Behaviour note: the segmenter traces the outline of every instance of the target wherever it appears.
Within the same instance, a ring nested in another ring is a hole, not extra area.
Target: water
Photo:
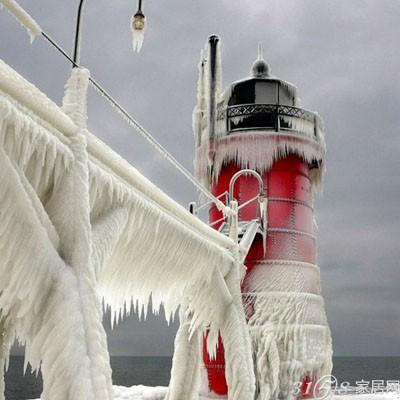
[[[167,386],[170,378],[171,361],[171,357],[112,357],[111,362],[113,373],[113,380],[114,384],[124,386],[130,386],[140,384],[148,386]],[[333,375],[341,382],[347,381],[352,385],[361,380],[368,381],[380,379],[385,381],[391,379],[396,380],[400,380],[400,357],[335,357]],[[10,364],[10,368],[6,375],[6,400],[24,400],[38,398],[40,397],[42,383],[40,376],[37,378],[28,371],[26,375],[22,377],[23,365],[23,357],[11,357]]]
[[[130,386],[142,384],[146,386],[167,386],[170,378],[170,371],[172,362],[171,357],[111,357],[111,365],[113,372],[113,382],[115,385]],[[10,367],[6,375],[6,400],[22,400],[39,398],[42,390],[42,380],[40,374],[37,379],[28,369],[26,376],[22,376],[24,359],[22,356],[15,356],[10,358]]]
[[[339,383],[344,382],[348,382],[353,386],[355,386],[355,382],[363,380],[370,382],[374,380],[400,380],[400,357],[334,357],[334,366],[332,375],[336,377]]]

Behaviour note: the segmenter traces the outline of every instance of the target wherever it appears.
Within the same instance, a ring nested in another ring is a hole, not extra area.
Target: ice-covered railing
[[[210,351],[215,344],[219,330],[227,345],[227,361],[231,372],[227,377],[233,399],[248,399],[254,389],[250,343],[240,299],[239,274],[234,243],[206,226],[154,186],[125,161],[86,130],[86,93],[89,75],[86,70],[75,68],[67,85],[62,111],[37,89],[1,61],[0,66],[0,141],[1,185],[0,200],[7,211],[0,223],[0,270],[1,346],[0,361],[5,362],[14,337],[26,345],[26,360],[36,369],[41,368],[44,379],[43,399],[64,399],[67,389],[71,399],[112,399],[111,373],[105,335],[101,322],[100,294],[111,308],[116,321],[132,308],[146,307],[151,293],[154,307],[162,303],[170,316],[180,305],[181,328],[178,333],[169,399],[189,398],[197,391],[200,356],[198,351],[202,332],[208,327]]]
[[[226,128],[224,133],[229,135],[237,131],[241,131],[263,129],[271,129],[277,132],[284,131],[292,131],[319,142],[322,135],[322,122],[320,118],[316,113],[305,110],[301,108],[286,105],[270,104],[244,104],[240,105],[229,106],[222,112],[222,118],[226,123]]]

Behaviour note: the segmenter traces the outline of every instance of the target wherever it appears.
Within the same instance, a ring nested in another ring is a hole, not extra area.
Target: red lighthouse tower
[[[208,56],[201,59],[197,106],[194,115],[194,125],[196,140],[196,174],[200,180],[222,199],[234,198],[239,204],[239,234],[244,237],[254,222],[259,222],[246,258],[246,273],[242,284],[243,300],[252,341],[257,382],[257,399],[291,399],[311,397],[318,388],[321,378],[331,372],[331,339],[320,290],[319,269],[316,263],[316,241],[313,213],[313,191],[321,183],[325,160],[325,146],[321,118],[315,113],[301,108],[295,86],[273,76],[260,48],[258,58],[251,67],[250,77],[231,84],[225,91],[221,91],[222,76],[218,36],[211,36],[208,45]],[[213,397],[226,397],[228,393],[224,372],[224,349],[221,341],[215,359],[210,358],[205,344],[203,353],[206,388]],[[209,214],[210,225],[224,232],[226,221],[223,214],[213,205]],[[266,199],[265,215],[260,215],[260,207],[257,201],[260,190]]]

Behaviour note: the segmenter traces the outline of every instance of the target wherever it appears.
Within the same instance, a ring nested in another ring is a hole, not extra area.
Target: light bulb
[[[132,35],[133,33],[132,40],[133,50],[134,52],[138,52],[140,51],[143,44],[144,38],[144,34],[146,27],[146,18],[140,9],[138,11],[132,18],[131,23]]]

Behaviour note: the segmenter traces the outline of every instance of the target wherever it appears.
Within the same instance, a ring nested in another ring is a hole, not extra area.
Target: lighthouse
[[[222,89],[222,72],[219,37],[214,35],[209,38],[206,50],[200,59],[197,102],[193,117],[196,148],[195,171],[199,180],[223,201],[236,200],[238,204],[239,238],[246,238],[247,252],[241,286],[245,311],[252,343],[257,390],[256,399],[293,399],[310,398],[327,389],[323,378],[330,374],[332,353],[331,337],[321,293],[319,268],[317,264],[316,237],[313,202],[314,193],[321,186],[325,167],[326,150],[322,121],[317,113],[305,109],[301,106],[296,86],[272,75],[270,66],[264,59],[261,45],[256,59],[251,67],[249,76]],[[211,356],[204,339],[203,350],[203,380],[202,395],[217,398],[228,398],[228,389],[225,378],[224,347],[220,339],[215,355]],[[215,205],[210,205],[209,224],[225,234],[228,221]],[[264,198],[263,207],[260,207],[260,198]]]

